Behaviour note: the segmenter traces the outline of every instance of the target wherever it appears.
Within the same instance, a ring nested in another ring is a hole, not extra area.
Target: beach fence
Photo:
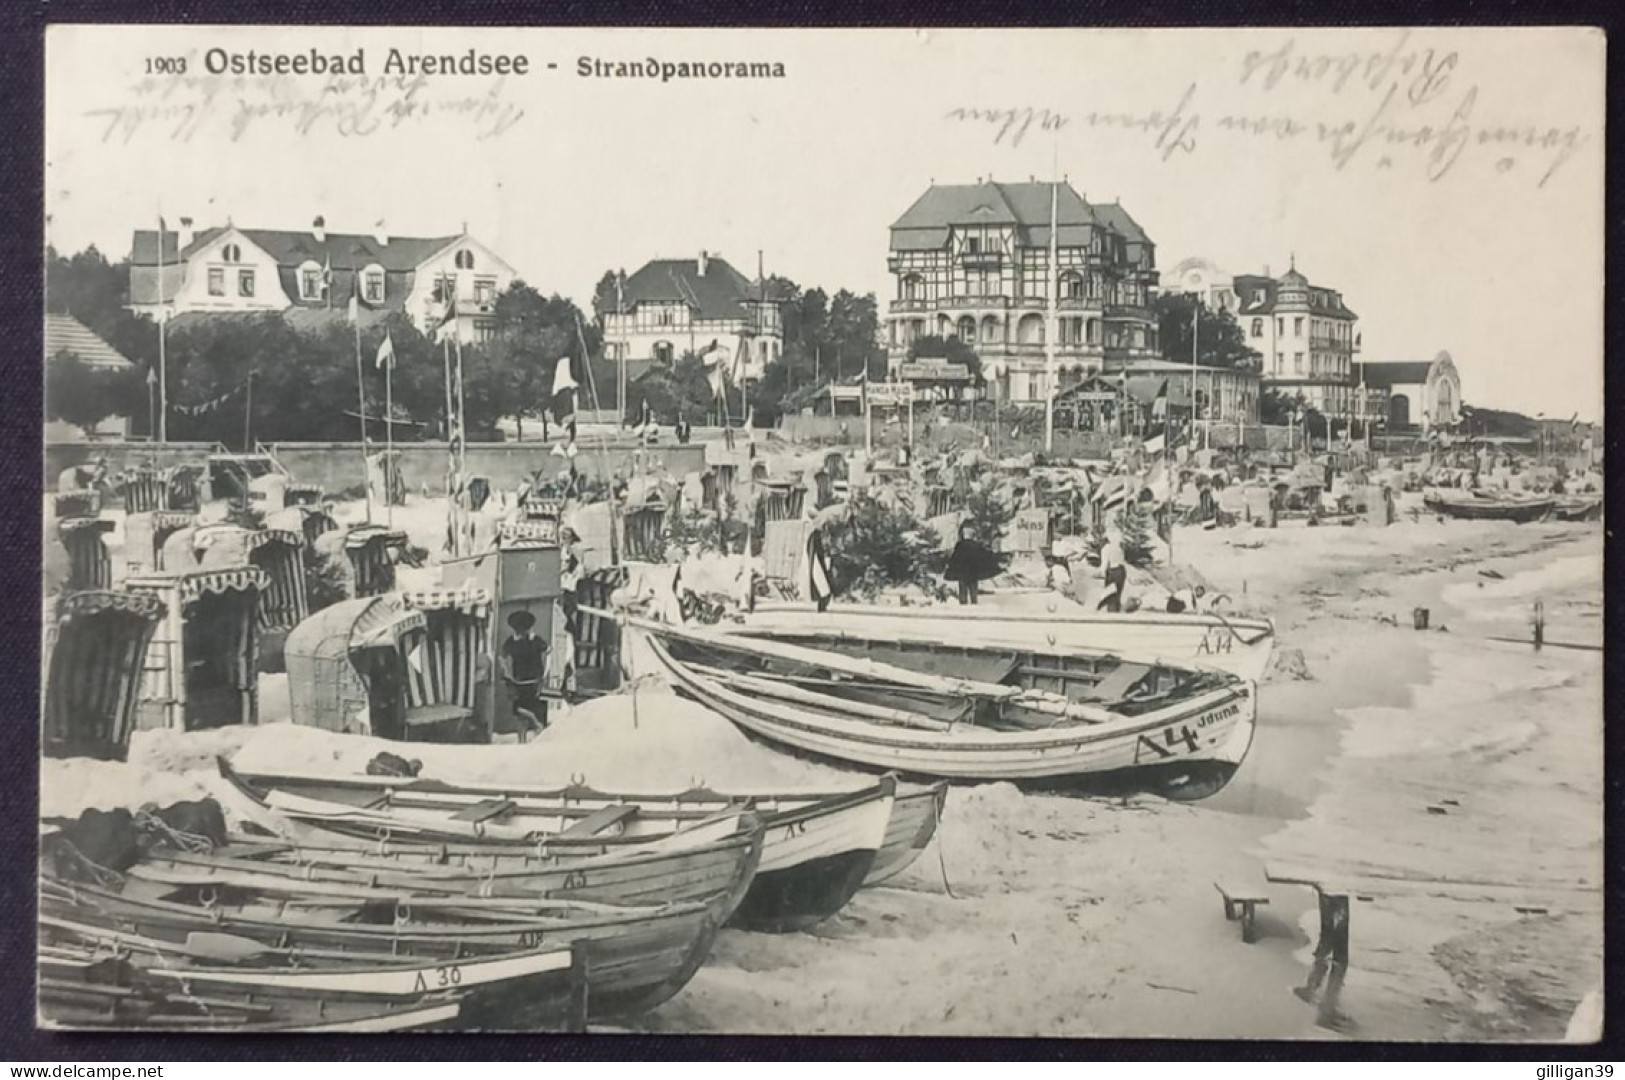
[[[86,466],[105,455],[110,473],[200,465],[216,450],[213,443],[122,442],[48,443],[45,448],[43,486],[55,491],[58,477],[69,468]],[[608,481],[618,472],[631,475],[640,461],[652,469],[661,466],[674,477],[704,469],[704,444],[664,443],[648,446],[626,436],[599,440],[582,438],[575,466],[585,479]],[[341,492],[365,484],[360,444],[353,442],[284,442],[268,447],[282,465],[303,484]],[[468,474],[485,477],[493,487],[513,491],[539,468],[557,469],[557,461],[548,442],[470,443],[466,451]],[[448,452],[445,442],[397,443],[395,464],[408,491],[443,489]]]

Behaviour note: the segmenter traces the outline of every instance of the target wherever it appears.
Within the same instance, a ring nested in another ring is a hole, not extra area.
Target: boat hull
[[[1554,501],[1550,499],[1532,499],[1526,500],[1464,497],[1456,498],[1429,494],[1424,496],[1424,506],[1427,510],[1462,520],[1504,520],[1519,523],[1529,523],[1543,519],[1554,510]]]
[[[907,856],[907,848],[917,841],[920,825],[914,812],[906,813],[895,835],[890,828],[897,799],[897,781],[885,776],[872,786],[853,792],[794,798],[763,798],[759,814],[763,824],[759,861],[739,906],[771,915],[748,918],[758,928],[800,929],[833,915],[863,883],[880,852],[891,842],[888,863]],[[525,835],[530,823],[557,829],[562,811],[578,815],[603,806],[640,802],[639,797],[582,791],[566,797],[555,793],[524,793],[512,790],[501,793],[516,803],[513,813],[504,818],[504,827],[516,836]],[[298,806],[303,837],[333,828],[338,814],[348,812],[344,804],[322,803],[276,789],[267,796],[260,789],[276,785],[299,786],[299,779],[241,777],[222,764],[222,771],[244,795],[277,812]],[[415,822],[432,828],[434,815],[448,820],[472,799],[490,796],[490,791],[469,788],[460,796],[446,784],[417,790],[399,784],[395,803],[414,805]],[[740,806],[712,794],[687,801],[683,810],[674,809],[683,797],[649,798],[650,813],[634,815],[622,828],[629,830],[672,830],[682,821],[681,814],[700,814]],[[848,855],[841,866],[863,864],[855,884],[832,891],[805,885],[794,890],[782,884],[808,875],[803,865]],[[376,786],[358,778],[355,782],[313,777],[307,782],[334,797],[364,799],[374,795]],[[367,829],[387,829],[392,811],[351,811],[351,825],[365,821]],[[642,838],[654,842],[672,834],[652,831]],[[936,789],[920,788],[908,794],[930,796]],[[426,810],[418,803],[433,800],[438,809]],[[504,846],[493,841],[491,851],[502,851]],[[613,862],[602,873],[614,873]]]
[[[195,932],[228,933],[281,949],[349,950],[372,955],[387,953],[457,962],[465,959],[581,942],[588,990],[588,1018],[603,1020],[646,1012],[678,993],[708,956],[720,921],[711,907],[691,904],[645,912],[634,909],[569,919],[436,923],[411,920],[394,924],[342,922],[343,914],[308,908],[296,910],[274,904],[197,906],[126,896],[91,886],[58,883],[49,892],[43,910],[72,921],[181,945]]]
[[[1209,770],[1228,779],[1250,748],[1256,717],[1256,697],[1252,684],[1237,684],[1156,713],[1099,724],[1082,724],[1024,732],[999,732],[960,724],[947,733],[879,725],[764,696],[742,694],[674,657],[657,636],[649,644],[680,689],[756,737],[771,743],[824,758],[908,775],[958,780],[1034,781],[1139,770],[1158,791],[1167,786],[1158,777]],[[1212,763],[1217,770],[1197,769]]]
[[[1223,616],[1217,614],[1111,613],[1022,614],[979,611],[968,616],[939,607],[904,608],[835,604],[821,614],[809,605],[762,603],[734,632],[803,633],[819,628],[861,636],[882,634],[915,641],[943,641],[943,619],[952,618],[955,643],[1048,651],[1077,649],[1190,666],[1213,667],[1257,683],[1267,671],[1275,641],[1273,624],[1267,619]]]
[[[896,797],[884,841],[863,883],[865,887],[881,884],[906,870],[928,847],[937,830],[946,797],[947,783],[941,782],[928,787],[915,788]]]

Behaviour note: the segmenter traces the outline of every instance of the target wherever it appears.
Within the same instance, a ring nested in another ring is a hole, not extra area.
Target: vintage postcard
[[[1588,28],[1116,30],[637,30],[72,25],[46,34],[45,452],[38,1023],[52,1029],[261,1032],[435,1030],[1585,1042],[1601,1036],[1603,932],[1604,35]]]

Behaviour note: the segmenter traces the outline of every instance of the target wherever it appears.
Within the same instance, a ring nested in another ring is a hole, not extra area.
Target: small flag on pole
[[[393,348],[392,337],[387,330],[386,335],[377,352],[376,365],[379,370],[393,367],[395,362],[395,352]]]
[[[571,361],[569,356],[559,358],[555,368],[555,374],[552,392],[555,395],[577,388],[579,384],[575,380],[571,371]]]
[[[442,343],[452,339],[455,333],[458,316],[456,293],[454,279],[444,278],[441,283],[442,294],[445,299],[445,305],[440,319],[434,331],[434,339],[436,343]]]

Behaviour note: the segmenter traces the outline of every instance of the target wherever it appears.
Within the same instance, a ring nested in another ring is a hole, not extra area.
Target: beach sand
[[[708,963],[679,996],[634,1026],[664,1032],[1423,1039],[1561,1039],[1575,1006],[1602,981],[1602,653],[1493,643],[1488,635],[1527,638],[1530,604],[1544,599],[1551,641],[1601,642],[1601,530],[1594,526],[1445,522],[1411,517],[1390,528],[1181,529],[1176,553],[1245,609],[1274,617],[1279,641],[1274,668],[1260,689],[1260,724],[1251,754],[1227,790],[1199,804],[1031,795],[1000,783],[953,790],[935,844],[907,871],[808,933],[778,936],[724,930]],[[549,784],[584,777],[601,785],[678,790],[700,780],[714,786],[857,787],[859,776],[785,757],[746,740],[722,720],[657,691],[567,710],[550,731],[528,746],[408,748],[281,725],[195,735],[137,732],[128,764],[44,762],[43,812],[181,798],[214,791],[213,754],[238,752],[243,768],[355,771],[380,747],[425,760],[425,775]],[[1265,865],[1359,884],[1352,914],[1352,967],[1343,1000],[1356,1026],[1329,1033],[1289,990],[1303,981],[1314,934],[1314,892],[1302,886],[1263,883]],[[1215,880],[1264,885],[1270,898],[1251,946],[1223,916]],[[429,506],[410,506],[397,522],[434,551],[437,517]],[[285,675],[263,685],[266,720],[286,716]],[[1412,610],[1429,608],[1431,629],[1413,630]],[[1044,603],[1043,594],[993,599],[998,604]]]

